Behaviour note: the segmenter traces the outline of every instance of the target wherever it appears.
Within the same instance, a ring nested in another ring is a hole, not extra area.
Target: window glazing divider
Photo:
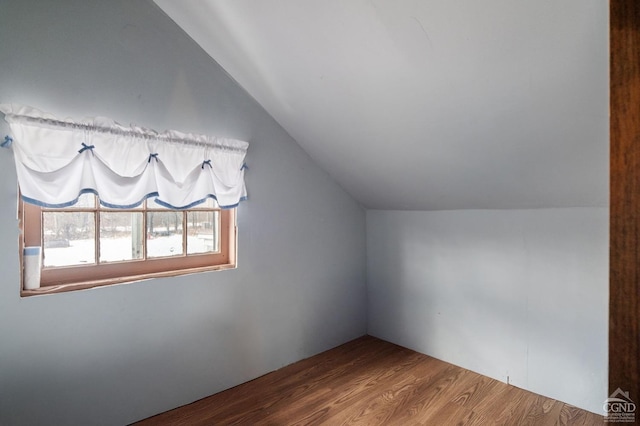
[[[96,206],[96,200],[94,196],[94,209],[93,213],[94,217],[94,248],[95,246],[94,253],[94,264],[101,264],[100,248],[101,228],[100,223],[101,219],[100,210]]]

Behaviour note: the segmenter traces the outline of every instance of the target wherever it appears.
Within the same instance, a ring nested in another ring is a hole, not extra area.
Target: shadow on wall
[[[389,212],[368,212],[369,333],[486,375],[512,384],[586,408],[599,413],[606,392],[607,356],[607,277],[608,271],[607,208],[517,211]]]

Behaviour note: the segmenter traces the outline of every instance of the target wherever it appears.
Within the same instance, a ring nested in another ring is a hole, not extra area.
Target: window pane
[[[191,211],[187,213],[187,227],[188,231],[187,238],[187,254],[216,252],[219,252],[218,229],[219,211]]]
[[[182,238],[183,232],[182,226],[183,212],[179,211],[167,211],[165,212],[147,212],[147,257],[159,257],[180,255],[184,254]]]
[[[194,209],[211,209],[218,208],[217,201],[211,198],[208,198],[202,203],[189,208],[189,210]],[[155,198],[149,198],[147,201],[147,209],[154,210],[158,209],[165,210],[175,210],[157,203]]]
[[[143,258],[143,218],[142,213],[124,212],[100,212],[100,262],[108,262],[130,260]]]
[[[156,197],[147,199],[147,209],[157,209],[166,210],[168,211],[175,210],[168,207],[166,207],[156,202]]]
[[[204,202],[193,207],[193,209],[199,209],[203,208],[212,209],[216,208],[215,209],[219,208],[218,204],[216,200],[212,198],[207,198]]]
[[[91,209],[95,208],[96,204],[96,196],[92,193],[85,193],[80,195],[77,203],[71,206],[65,207],[64,210],[82,209]],[[62,210],[64,209],[47,209],[50,210]]]
[[[99,209],[114,211],[123,210],[121,209],[108,207],[101,204]],[[144,202],[143,202],[138,205],[138,206],[127,208],[127,210],[134,210],[132,209],[138,210],[142,210],[144,206]]]
[[[95,264],[95,233],[94,214],[87,212],[43,212],[44,266],[63,266],[87,264]]]

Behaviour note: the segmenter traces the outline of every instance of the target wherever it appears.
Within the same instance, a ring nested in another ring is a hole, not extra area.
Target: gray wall
[[[249,140],[247,182],[250,199],[239,208],[239,269],[164,279],[65,294],[19,298],[16,205],[17,187],[11,151],[0,151],[0,393],[0,424],[123,424],[193,401],[364,334],[368,323],[369,333],[479,372],[519,386],[598,412],[607,391],[607,209],[599,208],[540,210],[425,212],[367,212],[365,244],[365,212],[328,177],[266,113],[150,1],[74,1],[0,0],[0,102],[25,103],[59,115],[77,117],[101,115],[161,130],[168,128]],[[365,251],[368,257],[368,292],[365,286]],[[0,124],[0,137],[9,131]]]
[[[182,405],[353,339],[366,332],[365,245],[365,211],[313,163],[285,131],[158,8],[150,1],[74,1],[0,0],[0,101],[28,104],[63,117],[108,116],[126,125],[132,122],[159,130],[167,128],[249,140],[247,184],[250,200],[239,207],[239,269],[214,272],[56,295],[20,298],[16,210],[17,186],[11,151],[0,150],[0,402],[0,425],[125,424]],[[2,121],[0,137],[9,131]]]
[[[565,208],[532,210],[476,210],[427,212],[367,211],[368,314],[369,334],[419,351],[505,382],[508,375],[510,384],[602,414],[602,404],[607,395],[608,285],[608,208]]]

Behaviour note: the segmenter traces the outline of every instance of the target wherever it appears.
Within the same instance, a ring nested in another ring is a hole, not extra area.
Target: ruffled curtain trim
[[[113,208],[133,208],[152,196],[161,205],[177,209],[191,208],[211,198],[216,199],[221,208],[232,208],[247,197],[244,179],[244,164],[248,143],[239,140],[186,133],[170,130],[161,133],[140,127],[125,127],[108,118],[98,117],[82,121],[62,120],[31,107],[3,103],[0,108],[11,128],[14,138],[10,145],[13,150],[22,197],[27,202],[48,207],[66,207],[75,204],[82,193],[92,192],[98,195],[101,204]]]

